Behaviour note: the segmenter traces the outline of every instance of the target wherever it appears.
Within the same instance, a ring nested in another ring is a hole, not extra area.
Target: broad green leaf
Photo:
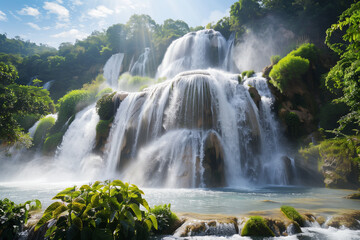
[[[152,222],[155,229],[157,230],[158,229],[158,225],[156,217],[154,215],[150,214],[149,217]]]
[[[51,204],[44,212],[44,214],[50,212],[52,212],[60,206],[64,204],[60,202],[55,202]]]
[[[129,206],[133,211],[138,219],[139,220],[141,221],[142,219],[142,214],[139,208],[136,204],[132,203],[130,204],[129,205]]]
[[[51,219],[52,219],[52,212],[47,212],[49,213],[44,213],[40,220],[38,222],[35,227],[35,231],[37,231],[40,227],[46,223]]]
[[[144,199],[143,198],[141,203],[144,208],[148,211],[150,211],[149,205],[148,204],[146,200]]]
[[[90,190],[91,189],[89,185],[82,185],[80,188],[81,191]]]
[[[78,217],[76,217],[72,220],[73,222],[73,224],[79,228],[81,231],[83,228],[83,224],[82,220]]]
[[[68,207],[63,204],[62,204],[56,208],[52,213],[52,217],[55,218],[57,218],[59,215],[68,210]]]
[[[91,204],[93,207],[97,207],[99,205],[99,201],[100,197],[99,199],[99,193],[97,193],[93,195],[91,199]]]
[[[84,207],[85,209],[85,204],[84,204],[77,202],[73,202],[71,205],[73,210],[78,213],[80,213],[83,209]]]
[[[54,197],[51,199],[55,200],[53,199],[59,199],[63,200],[65,196],[71,196],[71,194],[75,192],[76,188],[76,186],[68,188],[67,188],[60,192]]]
[[[146,226],[147,224],[148,231],[150,231],[152,227],[152,222],[148,219],[146,220],[145,221]]]
[[[118,186],[122,188],[126,187],[125,186],[125,184],[120,180],[113,180],[111,183],[112,186]]]

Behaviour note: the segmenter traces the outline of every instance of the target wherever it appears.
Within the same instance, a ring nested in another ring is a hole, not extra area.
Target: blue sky
[[[180,19],[188,23],[189,27],[204,26],[210,22],[215,22],[224,16],[228,16],[230,7],[237,0],[0,0],[0,33],[6,33],[9,38],[17,36],[35,43],[43,43],[57,48],[61,42],[73,42],[77,39],[83,39],[95,30],[100,31],[116,23],[126,23],[129,18],[132,14],[148,14],[159,24],[169,18],[176,20]]]

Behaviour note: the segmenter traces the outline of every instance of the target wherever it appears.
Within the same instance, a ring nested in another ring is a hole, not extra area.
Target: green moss
[[[254,70],[247,70],[249,71],[244,71],[241,73],[241,77],[244,78],[246,76],[248,78],[255,74]]]
[[[252,216],[245,224],[241,232],[241,236],[250,236],[269,237],[273,237],[275,236],[271,229],[267,226],[266,221],[265,219],[259,216]]]
[[[85,107],[89,105],[94,99],[94,95],[89,91],[85,90],[74,90],[72,91],[71,91],[60,99],[59,100],[57,105],[58,109],[58,117],[53,133],[59,131],[63,126],[69,118]]]
[[[113,119],[109,119],[111,120],[100,120],[97,125],[96,128],[96,136],[99,137],[107,137],[109,133],[110,127],[110,123],[111,123]]]
[[[273,55],[270,57],[270,61],[272,65],[274,65],[278,63],[281,59],[281,56],[279,55]]]
[[[306,59],[298,56],[287,55],[287,56],[282,59],[276,64],[273,67],[269,75],[271,79],[270,82],[272,84],[282,92],[288,87],[291,80],[301,78],[302,75],[308,71],[309,67],[309,60]]]
[[[96,106],[97,112],[100,118],[100,120],[109,120],[113,117],[114,117],[116,111],[115,107],[115,103],[113,102],[113,98],[115,94],[115,91],[114,93],[105,95],[97,101]]]
[[[43,143],[50,128],[54,126],[55,122],[55,119],[52,117],[45,117],[47,118],[42,118],[39,122],[39,123],[34,134],[33,141],[33,143],[35,147],[43,144]]]
[[[293,207],[289,206],[283,205],[280,210],[286,217],[293,221],[297,222],[300,226],[304,226],[305,222],[305,220]]]
[[[314,44],[306,43],[305,43],[301,45],[296,49],[290,52],[288,55],[297,56],[307,59],[311,62],[313,63],[317,62],[319,51],[315,46]]]
[[[44,142],[42,150],[43,150],[43,153],[47,154],[51,154],[55,152],[57,148],[60,144],[62,140],[64,133],[65,132],[60,132],[53,134],[46,138],[45,142]]]

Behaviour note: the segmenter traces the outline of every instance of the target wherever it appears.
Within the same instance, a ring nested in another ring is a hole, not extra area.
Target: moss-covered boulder
[[[62,132],[60,132],[53,134],[46,138],[46,139],[43,145],[42,150],[44,154],[49,155],[50,155],[54,154],[57,148],[60,144],[62,140],[64,133],[64,132],[60,131]]]
[[[46,138],[46,136],[50,129],[51,128],[54,126],[55,122],[55,118],[51,117],[45,117],[40,120],[33,137],[33,143],[35,147],[41,146],[44,142]]]
[[[265,219],[259,216],[252,216],[245,224],[241,232],[241,236],[247,236],[270,237],[274,237],[275,235],[271,229],[267,226],[267,223]]]
[[[295,210],[296,209],[290,206],[283,205],[280,209],[283,214],[288,218],[293,221],[297,223],[302,227],[305,225],[305,221],[304,217]]]
[[[96,109],[98,114],[100,118],[100,120],[109,120],[114,117],[116,110],[117,110],[113,99],[116,93],[114,92],[115,93],[107,94],[106,94],[97,101],[96,105]]]
[[[250,95],[257,107],[258,108],[260,107],[261,97],[258,92],[256,88],[251,86],[248,90],[248,91]]]

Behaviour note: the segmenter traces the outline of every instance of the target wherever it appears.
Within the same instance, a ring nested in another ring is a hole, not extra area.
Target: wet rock
[[[327,223],[327,225],[335,228],[339,228],[343,226],[353,230],[357,230],[360,229],[360,211],[354,211],[356,212],[348,213],[338,216],[336,216],[330,219]]]
[[[302,231],[300,225],[296,222],[292,222],[286,227],[286,231],[288,235],[292,235],[300,233],[302,233]]]
[[[345,197],[345,198],[350,199],[360,199],[360,193],[353,193],[355,194],[351,194]]]
[[[203,174],[204,181],[207,187],[221,187],[226,185],[225,175],[224,156],[224,151],[220,141],[216,133],[210,132],[205,141],[204,148],[204,156],[203,160],[204,176]]]
[[[208,235],[217,236],[231,236],[238,233],[237,220],[236,218],[230,218],[224,221],[214,220],[189,220],[184,223],[180,228],[176,230],[174,236],[180,237],[195,236],[210,236]]]
[[[261,97],[258,92],[256,88],[254,87],[250,87],[248,90],[250,95],[257,107],[258,108],[259,108],[261,100]]]

